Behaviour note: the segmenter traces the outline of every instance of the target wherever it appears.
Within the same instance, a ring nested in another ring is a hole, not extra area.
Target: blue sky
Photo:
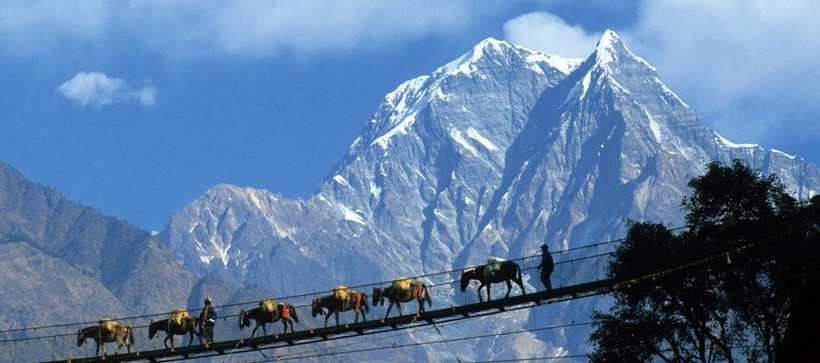
[[[484,38],[493,37],[560,56],[586,57],[603,31],[609,28],[619,33],[631,50],[657,67],[663,81],[720,133],[736,143],[755,143],[802,157],[820,165],[820,147],[815,146],[820,130],[820,24],[820,5],[814,1],[606,1],[602,0],[484,1],[375,1],[371,0],[83,2],[50,1],[20,2],[0,1],[0,159],[36,183],[56,188],[70,199],[147,229],[161,230],[172,215],[218,182],[265,189],[292,198],[309,198],[362,129],[386,93],[408,79],[425,74],[461,55]]]

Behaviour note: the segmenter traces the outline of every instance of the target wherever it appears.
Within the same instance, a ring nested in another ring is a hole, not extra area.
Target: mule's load
[[[409,290],[413,281],[409,278],[405,277],[400,277],[402,278],[398,278],[393,281],[393,285],[400,291],[404,291]]]
[[[345,301],[349,298],[348,297],[350,290],[351,289],[343,285],[339,285],[333,289],[333,293],[336,299],[340,301]]]
[[[103,318],[99,320],[100,327],[104,335],[107,334],[111,334],[115,329],[118,324],[118,323],[110,318]]]
[[[501,266],[502,263],[506,261],[505,259],[498,257],[492,256],[487,258],[487,269],[485,270],[485,274],[490,275],[495,275],[500,270]]]
[[[270,314],[273,314],[276,310],[276,303],[275,299],[271,298],[263,300],[260,303],[260,308],[261,306],[263,312]]]
[[[182,325],[183,321],[189,317],[190,317],[188,311],[184,309],[179,308],[175,309],[169,313],[168,322],[177,326]]]

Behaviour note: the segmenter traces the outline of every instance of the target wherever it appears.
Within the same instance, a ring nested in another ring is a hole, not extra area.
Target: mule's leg
[[[389,314],[389,313],[391,310],[394,304],[393,301],[390,301],[385,317],[386,318],[388,318]]]
[[[403,312],[400,301],[397,301],[396,304],[399,315],[400,316],[404,315],[403,314]]]
[[[508,288],[507,292],[505,296],[505,298],[509,297],[509,296],[511,292],[512,285],[510,281],[511,280],[506,280],[506,283]]]

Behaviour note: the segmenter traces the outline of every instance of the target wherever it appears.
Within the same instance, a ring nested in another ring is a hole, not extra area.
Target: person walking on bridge
[[[204,302],[204,306],[199,315],[200,338],[206,345],[213,342],[215,321],[218,317],[215,309],[211,306],[212,302],[212,298],[207,296]]]
[[[552,258],[547,245],[543,244],[541,247],[542,253],[542,260],[538,268],[540,271],[540,280],[547,290],[552,290],[553,288],[550,279],[550,277],[554,269],[554,262]]]

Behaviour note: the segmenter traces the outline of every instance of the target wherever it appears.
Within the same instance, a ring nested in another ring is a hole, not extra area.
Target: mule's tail
[[[424,298],[427,302],[428,303],[428,307],[431,307],[432,305],[432,301],[431,294],[428,287],[425,285],[423,285],[424,291]]]
[[[364,310],[365,313],[369,313],[369,305],[367,302],[367,297],[366,295],[362,293],[361,296],[361,306]]]
[[[291,305],[288,305],[287,307],[291,316],[294,321],[299,322],[299,320],[297,314],[296,308]]]
[[[129,326],[128,328],[127,326],[127,335],[129,343],[126,345],[134,345],[135,343],[135,336],[133,332],[133,328]]]

